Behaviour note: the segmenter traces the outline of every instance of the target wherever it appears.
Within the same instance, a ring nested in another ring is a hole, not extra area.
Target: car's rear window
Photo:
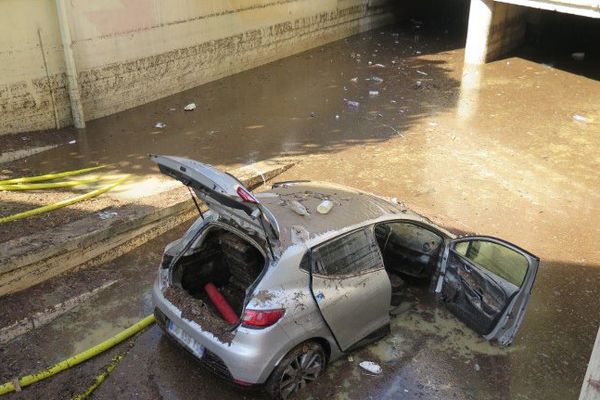
[[[319,274],[334,276],[354,274],[381,267],[382,263],[378,248],[371,234],[365,228],[332,241],[318,248],[314,251],[315,259],[315,272]]]

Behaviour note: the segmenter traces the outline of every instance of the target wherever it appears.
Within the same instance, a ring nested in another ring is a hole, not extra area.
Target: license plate
[[[195,355],[199,358],[202,358],[204,353],[204,346],[201,345],[194,339],[182,329],[169,320],[167,326],[168,332],[187,348]]]

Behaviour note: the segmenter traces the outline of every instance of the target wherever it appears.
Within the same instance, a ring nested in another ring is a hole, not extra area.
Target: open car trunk
[[[249,242],[235,234],[219,227],[210,227],[208,231],[204,234],[200,246],[191,254],[181,257],[172,268],[172,283],[191,297],[189,305],[195,307],[199,313],[201,308],[207,310],[214,316],[224,320],[223,316],[216,307],[215,302],[209,295],[205,286],[210,283],[214,284],[220,293],[236,314],[238,321],[241,316],[248,288],[252,286],[261,273],[265,265],[265,259],[262,253]]]

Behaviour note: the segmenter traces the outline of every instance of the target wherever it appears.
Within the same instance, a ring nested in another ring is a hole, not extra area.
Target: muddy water
[[[281,179],[324,179],[398,198],[450,229],[490,234],[506,238],[541,256],[543,260],[522,329],[510,349],[499,349],[479,339],[418,288],[407,291],[405,312],[393,319],[391,336],[333,365],[325,378],[310,391],[312,398],[353,398],[576,399],[600,319],[600,251],[594,239],[598,236],[600,169],[600,82],[540,64],[523,57],[510,57],[475,70],[462,68],[462,34],[445,33],[446,27],[409,24],[360,35],[133,110],[90,123],[86,131],[73,136],[78,141],[9,165],[15,171],[29,168],[37,172],[74,168],[92,162],[114,162],[122,169],[143,174],[152,171],[144,156],[147,152],[175,153],[229,167],[279,155],[300,155],[303,161]],[[112,269],[124,279],[85,307],[9,345],[3,351],[2,379],[38,369],[116,332],[149,311],[149,286],[161,251],[146,247],[114,262]],[[193,358],[164,338],[156,327],[141,335],[111,382],[100,387],[96,398],[237,398],[242,396],[199,368]],[[61,399],[83,387],[106,360],[101,359],[35,390]],[[381,363],[385,372],[379,378],[362,374],[357,365],[363,358]],[[190,101],[198,103],[198,110],[186,114],[181,108]],[[162,130],[152,128],[158,120],[168,125]],[[344,99],[360,102],[358,108],[349,107]]]

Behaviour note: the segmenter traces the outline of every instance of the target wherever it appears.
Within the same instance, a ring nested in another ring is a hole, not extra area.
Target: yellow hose
[[[125,340],[155,322],[155,315],[150,315],[109,339],[68,359],[62,361],[44,370],[32,375],[25,376],[19,379],[18,383],[21,388],[28,386],[34,383],[52,376],[64,370],[79,364],[109,349]],[[0,386],[0,395],[12,392],[16,389],[13,382],[8,382]]]
[[[99,166],[81,169],[77,170],[67,171],[59,173],[54,173],[43,175],[10,179],[0,181],[0,185],[37,182],[49,180],[71,176],[78,175],[103,168],[104,168],[108,165]]]
[[[96,377],[94,383],[83,393],[73,397],[73,400],[83,400],[89,397],[89,395],[97,389],[105,380],[108,376],[118,365],[120,363],[127,353],[128,352],[124,352],[113,358],[111,362],[103,368],[101,373]]]
[[[130,175],[126,175],[114,183],[113,183],[85,194],[68,199],[55,203],[30,210],[23,212],[0,218],[0,224],[24,218],[65,207],[81,201],[95,197],[112,189],[125,181]]]
[[[97,182],[102,178],[96,177],[95,178],[83,179],[68,181],[56,182],[48,183],[10,184],[4,185],[0,184],[0,190],[8,191],[31,190],[53,189],[57,188],[74,187],[87,184]]]

